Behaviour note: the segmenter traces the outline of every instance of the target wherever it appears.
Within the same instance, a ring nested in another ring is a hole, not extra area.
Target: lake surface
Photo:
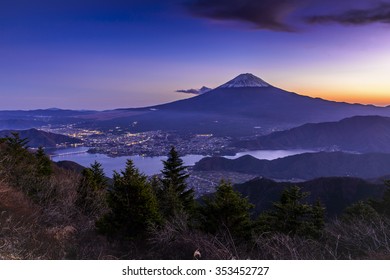
[[[142,172],[147,175],[159,174],[163,166],[162,161],[168,158],[164,156],[152,157],[132,156],[112,157],[102,154],[93,154],[87,153],[88,147],[79,147],[77,148],[57,149],[51,157],[53,161],[73,161],[86,167],[90,166],[95,161],[101,163],[107,176],[111,177],[114,170],[119,171],[124,169],[127,160],[129,159],[133,160],[135,166]],[[225,158],[234,159],[246,155],[251,155],[259,159],[265,159],[270,160],[313,151],[305,150],[258,150],[256,151],[241,152],[233,156],[225,156]],[[184,164],[190,167],[203,158],[205,156],[199,155],[187,155],[182,157]]]

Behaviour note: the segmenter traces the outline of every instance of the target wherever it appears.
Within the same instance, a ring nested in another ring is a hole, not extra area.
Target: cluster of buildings
[[[230,139],[223,137],[215,137],[212,135],[182,135],[172,134],[168,132],[160,131],[151,131],[139,133],[124,133],[120,134],[114,133],[108,133],[100,135],[91,135],[84,140],[85,146],[91,147],[90,152],[106,154],[112,156],[123,156],[140,155],[150,157],[167,155],[172,146],[182,155],[192,154],[203,155],[234,154],[234,148],[229,147]]]
[[[125,131],[120,127],[104,132],[97,130],[83,128],[79,128],[72,124],[60,126],[54,128],[50,127],[43,127],[42,129],[49,132],[65,135],[83,140],[83,146],[90,147],[89,153],[94,153],[105,154],[113,157],[120,156],[125,156],[140,155],[148,157],[161,156],[166,156],[173,145],[181,156],[192,154],[209,156],[216,155],[235,155],[236,149],[230,145],[231,141],[230,137],[217,137],[211,134],[177,134],[173,132],[159,131],[161,130],[136,133]]]

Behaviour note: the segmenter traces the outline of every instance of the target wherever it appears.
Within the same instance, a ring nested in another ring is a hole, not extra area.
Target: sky
[[[0,110],[49,108],[86,109],[106,109],[139,107],[158,104],[194,96],[176,90],[198,89],[204,86],[214,88],[242,73],[252,73],[274,86],[301,94],[330,100],[386,106],[390,104],[390,0],[178,0],[169,1],[147,0],[13,0],[0,3]]]

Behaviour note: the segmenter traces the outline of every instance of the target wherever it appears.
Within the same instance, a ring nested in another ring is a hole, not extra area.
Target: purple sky
[[[0,13],[0,109],[28,109],[53,107],[77,109],[107,109],[150,105],[190,97],[188,94],[174,92],[179,89],[199,88],[203,86],[215,87],[226,82],[241,73],[251,72],[277,87],[307,95],[342,101],[390,105],[390,1],[363,0],[351,1],[319,0],[180,0],[168,1],[146,0],[107,0],[101,1],[77,0],[14,0],[2,2]]]

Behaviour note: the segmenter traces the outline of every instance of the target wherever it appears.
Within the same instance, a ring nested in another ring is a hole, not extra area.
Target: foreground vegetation
[[[100,164],[96,162],[80,173],[60,168],[50,161],[42,149],[31,151],[27,148],[28,141],[15,134],[0,141],[0,259],[208,259],[390,259],[390,190],[386,191],[381,200],[360,202],[352,205],[339,217],[331,220],[326,218],[326,210],[320,201],[310,205],[306,199],[309,195],[296,186],[285,189],[279,200],[274,202],[272,208],[255,217],[252,205],[227,182],[221,182],[214,195],[195,201],[193,191],[186,186],[187,172],[177,152],[172,148],[164,165],[161,177],[147,178],[129,160],[122,171],[114,173],[112,181],[107,179]]]

